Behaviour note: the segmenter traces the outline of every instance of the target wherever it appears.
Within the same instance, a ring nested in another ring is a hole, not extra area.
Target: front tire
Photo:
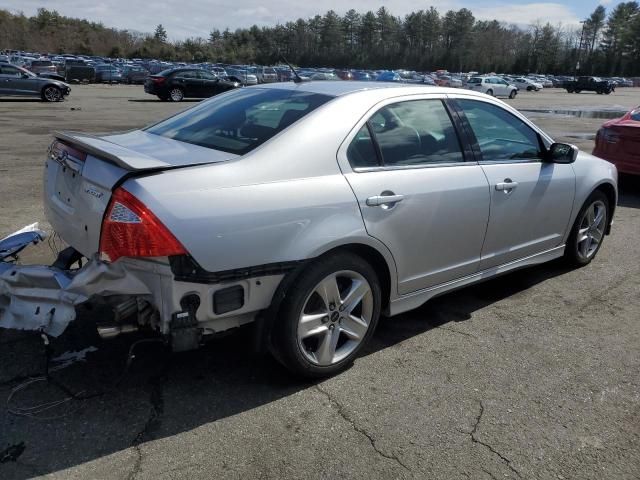
[[[42,100],[48,102],[58,102],[62,100],[63,96],[61,91],[58,87],[54,86],[48,86],[43,89],[42,94]]]
[[[602,191],[596,190],[588,198],[581,209],[576,218],[565,249],[565,259],[572,265],[578,267],[584,266],[590,263],[595,257],[602,245],[609,220],[610,207],[608,198]]]
[[[349,253],[339,253],[334,255],[319,258],[309,265],[296,279],[293,285],[286,293],[285,299],[275,319],[271,334],[273,355],[290,371],[300,376],[314,378],[329,376],[338,373],[349,366],[373,334],[380,315],[382,294],[378,276],[372,267],[360,257]]]
[[[514,99],[515,98],[517,94],[517,89],[516,91],[515,89],[510,92],[509,97],[510,99]]]
[[[494,90],[490,89],[486,91],[486,94],[492,96],[493,96],[493,91]]]

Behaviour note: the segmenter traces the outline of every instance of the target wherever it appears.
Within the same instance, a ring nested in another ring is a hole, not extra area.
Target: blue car
[[[396,72],[390,71],[386,71],[381,73],[377,76],[375,80],[377,81],[388,82],[404,82],[404,79]]]

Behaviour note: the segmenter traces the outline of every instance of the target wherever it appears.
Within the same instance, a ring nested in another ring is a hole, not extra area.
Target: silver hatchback
[[[34,266],[0,268],[0,327],[42,329],[56,335],[73,319],[75,306],[98,294],[134,316],[114,316],[108,335],[142,328],[163,336],[175,351],[196,348],[206,338],[246,324],[254,324],[257,336],[289,370],[308,376],[330,375],[348,366],[371,337],[381,315],[393,316],[419,306],[434,296],[499,274],[562,257],[577,267],[591,262],[609,231],[617,199],[617,173],[614,165],[555,141],[511,107],[485,94],[444,88],[365,82],[306,82],[263,85],[224,93],[145,129],[97,137],[80,133],[58,133],[47,157],[45,173],[45,212],[52,226],[71,247],[60,256],[56,269]],[[27,319],[34,309],[50,313],[44,325]],[[81,256],[90,260],[77,270],[72,266]]]

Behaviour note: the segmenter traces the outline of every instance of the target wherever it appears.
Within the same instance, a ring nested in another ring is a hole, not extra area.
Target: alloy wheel
[[[184,96],[182,90],[178,88],[175,88],[170,91],[170,97],[172,101],[178,102],[183,100]]]
[[[587,208],[583,214],[576,239],[578,253],[583,259],[587,260],[594,256],[598,249],[604,235],[607,215],[607,209],[604,203],[600,200],[596,200]]]
[[[318,283],[306,299],[298,321],[297,335],[299,348],[308,361],[318,366],[330,366],[343,360],[355,350],[365,337],[372,320],[374,308],[374,300],[371,286],[361,274],[350,270],[345,270],[330,274]]]
[[[47,87],[44,92],[44,96],[47,101],[52,102],[56,102],[60,100],[61,95],[59,89],[55,87]]]

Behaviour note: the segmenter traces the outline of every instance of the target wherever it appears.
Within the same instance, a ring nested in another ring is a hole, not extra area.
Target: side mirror
[[[575,145],[562,143],[553,143],[547,151],[546,160],[551,163],[565,164],[569,164],[575,162],[578,154],[578,149]]]

